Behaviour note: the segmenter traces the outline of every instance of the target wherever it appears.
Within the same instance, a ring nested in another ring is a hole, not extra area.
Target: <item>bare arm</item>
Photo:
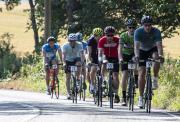
[[[156,45],[158,50],[158,55],[163,57],[163,50],[162,41],[158,41],[157,43],[156,41]]]
[[[88,46],[88,58],[91,62],[92,60],[91,56],[92,52],[92,47],[90,46]]]
[[[83,49],[80,53],[81,58],[81,62],[82,60],[84,63],[85,59],[85,56],[84,51]]]
[[[139,57],[139,54],[140,50],[139,52],[140,48],[140,42],[136,41],[134,43],[134,49],[135,57]]]
[[[61,62],[63,62],[62,57],[62,52],[60,48],[58,51],[58,52],[60,59]]]
[[[43,49],[42,52],[44,64],[48,63],[47,62],[46,57],[46,53]]]
[[[122,51],[123,46],[122,45],[121,38],[119,41],[118,53],[119,51],[119,61],[122,61],[123,60]]]
[[[102,59],[103,57],[103,49],[102,48],[98,48],[98,60],[100,61],[104,60]]]

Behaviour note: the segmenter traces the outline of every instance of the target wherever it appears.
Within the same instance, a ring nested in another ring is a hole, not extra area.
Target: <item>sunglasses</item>
[[[149,27],[153,24],[144,24],[145,27]]]
[[[115,35],[112,34],[110,35],[105,35],[108,37],[113,37]]]
[[[135,29],[137,27],[127,27],[130,29]]]

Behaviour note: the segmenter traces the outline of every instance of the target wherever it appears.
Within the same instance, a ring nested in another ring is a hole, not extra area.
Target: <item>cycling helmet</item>
[[[103,30],[100,28],[94,28],[92,34],[93,32],[93,36],[94,35],[100,36],[103,35]]]
[[[77,40],[81,42],[83,39],[82,33],[78,32],[77,34],[76,32]]]
[[[72,33],[68,35],[68,41],[77,41],[77,35],[74,33]]]
[[[104,30],[105,35],[106,34],[113,33],[114,35],[115,31],[115,28],[112,26],[107,26]]]
[[[56,41],[54,37],[53,36],[49,36],[51,37],[48,37],[47,41],[49,44],[50,41],[54,41],[55,42]]]
[[[128,19],[126,23],[126,26],[131,27],[136,27],[137,25],[136,21],[134,20],[136,19]]]
[[[152,17],[150,16],[143,16],[141,20],[141,24],[148,23],[152,23],[153,21]]]

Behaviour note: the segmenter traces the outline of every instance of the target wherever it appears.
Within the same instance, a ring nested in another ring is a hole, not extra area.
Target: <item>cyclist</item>
[[[98,64],[98,42],[100,38],[103,34],[103,30],[100,28],[94,28],[92,32],[92,36],[89,38],[87,42],[88,46],[88,58],[91,64],[90,69],[90,93],[93,94],[95,86],[94,88],[95,83],[94,85],[94,83],[97,70],[95,65],[94,67],[93,64]]]
[[[84,80],[85,82],[86,78],[86,60],[87,48],[87,44],[84,40],[83,42],[83,37],[82,33],[78,32],[77,34],[76,32],[77,37],[77,41],[81,43],[82,43],[84,52],[84,56],[83,54],[84,58],[83,56],[84,60],[84,64],[82,66],[82,73],[84,77],[83,81]],[[85,84],[83,84],[85,89],[86,89],[86,84],[84,81]]]
[[[141,20],[142,27],[139,27],[139,28],[135,30],[134,39],[135,46],[134,49],[136,60],[146,60],[150,57],[152,57],[154,59],[161,59],[159,60],[163,63],[164,61],[162,43],[162,39],[160,30],[152,26],[153,22],[153,21],[152,17],[148,16],[143,16]],[[141,109],[143,106],[143,95],[146,81],[145,83],[146,63],[147,62],[139,62],[139,79],[138,77],[139,85],[139,89],[140,93],[138,105]],[[160,64],[158,63],[154,63],[153,68],[154,76],[152,79],[152,89],[157,89],[158,85],[158,73],[160,68]]]
[[[115,98],[114,102],[117,103],[119,103],[120,100],[118,95],[119,83],[119,76],[118,78],[119,72],[119,67],[118,50],[119,42],[119,38],[115,36],[115,28],[112,26],[107,26],[104,30],[105,36],[102,37],[99,41],[98,45],[99,53],[98,58],[99,56],[99,61],[102,61],[103,57],[103,55],[105,56],[106,60],[110,63],[114,63],[113,76],[113,91],[115,94]],[[105,74],[103,73],[105,69],[105,65],[103,65],[102,68],[102,74]]]
[[[84,60],[83,57],[83,47],[81,43],[77,42],[77,35],[74,33],[72,33],[68,35],[68,41],[67,43],[63,45],[62,51],[63,55],[63,62],[65,65],[66,81],[67,95],[67,99],[71,99],[70,88],[70,79],[71,75],[70,73],[69,66],[72,66],[77,65],[81,67],[78,67],[78,70],[76,76],[77,74],[77,83],[79,83],[80,79],[81,69],[82,61]]]
[[[122,33],[120,36],[119,54],[119,60],[121,63],[122,79],[121,78],[122,88],[122,93],[123,97],[122,102],[122,106],[126,106],[127,105],[126,102],[126,91],[127,87],[128,71],[128,61],[132,60],[132,59],[134,56],[134,41],[133,39],[134,31],[136,28],[137,24],[135,20],[133,19],[128,19],[126,23],[127,29],[127,31]],[[138,75],[135,75],[135,80],[137,83],[138,77]]]
[[[45,72],[46,76],[46,80],[47,94],[50,95],[50,90],[49,85],[50,77],[49,70],[48,66],[51,64],[55,64],[59,62],[57,58],[56,53],[58,52],[61,62],[62,62],[62,54],[61,49],[58,43],[56,43],[56,39],[54,37],[50,36],[47,40],[47,44],[44,44],[42,47],[42,51],[44,59]]]

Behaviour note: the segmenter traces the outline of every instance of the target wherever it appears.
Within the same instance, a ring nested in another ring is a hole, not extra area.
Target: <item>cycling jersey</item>
[[[80,42],[76,42],[75,47],[72,47],[69,42],[65,44],[64,43],[62,50],[63,54],[64,52],[66,56],[66,60],[65,58],[66,61],[75,62],[73,61],[77,58],[80,58],[81,56],[81,54],[83,50],[83,46]]]
[[[152,27],[151,31],[149,33],[145,32],[144,27],[141,27],[135,30],[134,38],[134,41],[141,42],[140,47],[141,50],[148,51],[155,47],[156,46],[156,42],[162,41],[161,32],[159,31],[160,30],[154,27]]]
[[[98,61],[98,47],[97,49],[98,45],[97,41],[94,36],[92,36],[88,39],[87,44],[87,45],[91,47],[92,48],[91,57],[93,61],[92,62],[92,63],[96,63],[97,65]]]
[[[55,60],[56,59],[56,55],[57,51],[59,51],[60,50],[61,52],[61,49],[58,43],[55,43],[53,48],[52,49],[48,43],[46,45],[45,43],[42,47],[42,51],[45,52],[45,57],[48,61]]]
[[[102,48],[105,56],[109,58],[118,58],[118,50],[119,42],[119,38],[114,36],[113,38],[113,42],[109,43],[106,36],[102,37],[99,41],[98,46],[98,48]]]
[[[120,36],[121,42],[122,47],[123,45],[122,49],[122,53],[127,55],[131,55],[134,51],[133,44],[134,46],[133,35],[129,35],[128,32],[123,32]]]

